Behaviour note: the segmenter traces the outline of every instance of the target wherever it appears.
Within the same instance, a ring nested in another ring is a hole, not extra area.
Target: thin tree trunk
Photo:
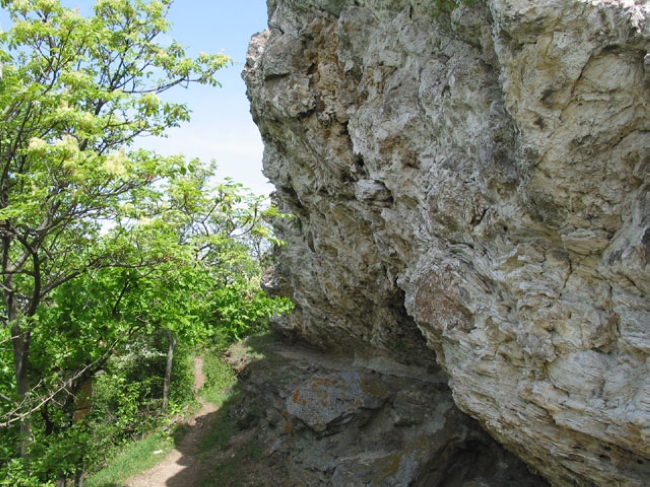
[[[75,487],[83,487],[84,481],[84,474],[82,470],[78,470],[75,475]]]
[[[14,356],[15,373],[17,384],[17,389],[19,400],[23,403],[27,397],[29,390],[28,366],[29,362],[29,349],[31,334],[30,330],[22,331],[19,325],[15,324],[11,327]],[[20,422],[20,450],[22,458],[26,458],[28,454],[28,446],[31,439],[31,420],[27,417],[23,417]],[[26,413],[30,407],[24,403],[19,412],[21,414]]]
[[[165,374],[163,386],[163,409],[167,409],[169,398],[173,360],[175,350],[177,343],[177,341],[172,331],[171,330],[167,330],[169,340],[169,344]]]
[[[29,390],[28,363],[29,365],[29,349],[31,334],[29,329],[23,330],[18,321],[18,308],[13,290],[14,285],[12,276],[9,275],[5,277],[3,284],[5,288],[5,297],[6,322],[11,328],[11,337],[13,349],[14,365],[18,396],[19,400],[22,404],[18,412],[22,414],[28,410],[28,406],[24,402],[27,397]],[[31,433],[31,422],[28,417],[23,417],[20,422],[20,451],[22,459],[27,457],[28,451],[27,451]],[[5,257],[5,263],[9,257]]]
[[[28,373],[31,330],[22,328],[18,320],[19,312],[15,288],[14,275],[10,271],[12,267],[10,255],[10,249],[12,242],[12,237],[3,237],[2,242],[3,299],[6,314],[3,318],[4,325],[11,328],[11,339],[13,348],[14,368],[17,385],[18,398],[21,404],[18,414],[22,414],[27,412],[29,408],[25,402],[30,388]],[[20,451],[22,459],[28,456],[28,448],[31,437],[31,421],[27,416],[20,420]]]

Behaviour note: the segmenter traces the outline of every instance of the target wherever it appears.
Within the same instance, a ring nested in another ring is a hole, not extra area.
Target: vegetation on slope
[[[0,83],[0,295],[0,485],[60,485],[100,466],[115,449],[152,429],[193,400],[193,381],[187,358],[199,344],[227,343],[260,328],[270,315],[288,310],[288,303],[266,297],[258,290],[267,248],[276,243],[266,222],[278,212],[231,180],[215,184],[213,166],[179,156],[166,157],[133,147],[138,137],[164,135],[166,130],[190,119],[185,105],[165,102],[159,95],[170,88],[198,83],[216,85],[216,72],[230,61],[223,54],[188,57],[180,44],[160,39],[170,28],[165,16],[173,0],[96,0],[93,17],[85,17],[53,0],[0,0],[14,21],[10,31],[0,34],[0,59],[3,68]]]

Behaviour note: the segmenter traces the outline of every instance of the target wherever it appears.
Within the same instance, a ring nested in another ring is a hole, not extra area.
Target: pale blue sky
[[[186,46],[189,54],[195,55],[202,51],[210,53],[223,52],[235,60],[236,64],[221,71],[217,76],[223,87],[218,88],[193,85],[186,89],[179,88],[166,92],[164,96],[187,104],[192,111],[192,121],[177,129],[169,130],[167,139],[147,139],[140,144],[166,155],[182,153],[189,157],[198,157],[204,161],[217,160],[219,178],[230,177],[259,194],[267,194],[273,189],[261,172],[263,147],[257,128],[252,121],[249,111],[249,104],[245,94],[245,86],[240,74],[245,63],[247,46],[252,35],[267,28],[266,0],[175,0],[168,17],[173,26],[169,36]],[[94,0],[63,0],[63,4],[69,7],[79,7],[83,13],[89,13]],[[0,12],[3,27],[7,27],[6,16]]]
[[[188,48],[191,55],[202,51],[212,53],[223,52],[233,58],[237,64],[224,70],[217,76],[223,87],[215,88],[195,85],[186,90],[179,89],[170,94],[176,99],[187,103],[193,112],[192,121],[181,128],[169,131],[169,139],[156,141],[155,149],[165,153],[183,153],[189,157],[198,157],[207,161],[215,159],[219,168],[219,177],[229,176],[259,194],[267,194],[273,189],[261,172],[263,148],[259,133],[252,120],[241,74],[246,58],[248,43],[252,35],[265,29],[267,23],[266,0],[176,0],[167,18],[173,23],[171,36]]]

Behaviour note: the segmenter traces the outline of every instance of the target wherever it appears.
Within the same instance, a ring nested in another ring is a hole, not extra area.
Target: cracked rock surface
[[[407,377],[442,365],[457,405],[502,444],[555,485],[645,486],[650,478],[650,112],[649,2],[635,0],[483,0],[436,12],[436,2],[427,0],[269,0],[269,30],[252,39],[245,73],[253,115],[265,142],[264,171],[277,188],[278,203],[296,218],[278,224],[287,245],[278,251],[278,264],[267,282],[270,292],[291,296],[297,308],[274,325],[285,334],[326,350],[354,353],[358,363],[399,366]],[[307,405],[299,412],[313,428],[345,425],[345,407],[336,421],[313,414]],[[362,377],[351,375],[344,379],[362,391]],[[311,400],[318,400],[317,376],[313,378]]]

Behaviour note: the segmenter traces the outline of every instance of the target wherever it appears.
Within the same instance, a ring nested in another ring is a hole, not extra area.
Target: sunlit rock
[[[387,357],[414,371],[440,364],[448,374],[456,405],[480,422],[491,435],[556,485],[644,486],[650,478],[650,116],[648,101],[650,74],[648,2],[627,0],[492,0],[460,5],[426,0],[359,1],[269,0],[270,30],[254,39],[245,72],[254,117],[265,141],[264,172],[276,186],[278,203],[297,217],[281,229],[287,245],[279,251],[275,279],[297,304],[295,313],[276,322],[278,330],[324,349],[357,354],[359,362],[376,363]]]

